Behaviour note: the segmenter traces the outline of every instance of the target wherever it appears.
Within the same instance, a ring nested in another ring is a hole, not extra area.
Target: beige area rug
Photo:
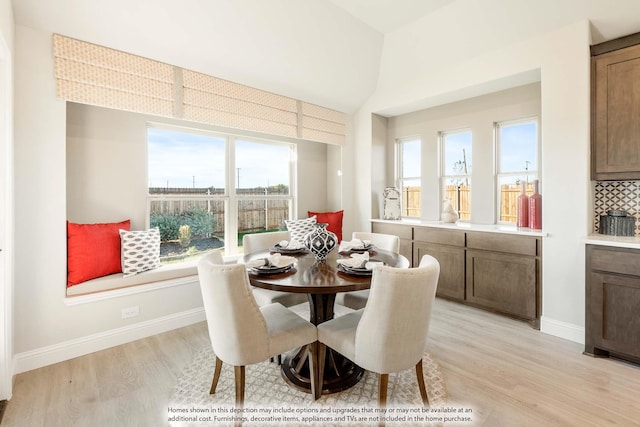
[[[280,367],[275,363],[264,362],[246,367],[245,408],[243,426],[358,426],[377,425],[380,414],[377,407],[378,391],[378,376],[367,371],[358,384],[342,392],[323,396],[314,402],[311,395],[300,391],[287,384],[282,377]],[[235,386],[233,368],[224,363],[216,394],[209,395],[216,357],[208,346],[199,352],[185,369],[179,379],[167,409],[168,425],[174,427],[231,425],[234,414]],[[423,358],[423,369],[430,408],[423,408],[414,368],[389,376],[386,425],[412,425],[421,426],[438,425],[439,408],[445,408],[447,401],[446,385],[440,367],[427,352]]]

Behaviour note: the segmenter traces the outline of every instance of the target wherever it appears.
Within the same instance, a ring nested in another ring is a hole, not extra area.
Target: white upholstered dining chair
[[[311,371],[315,373],[313,364],[317,349],[317,328],[277,302],[259,307],[253,295],[244,264],[222,264],[222,257],[218,252],[205,255],[198,263],[198,274],[211,344],[216,357],[215,369],[210,394],[215,393],[223,362],[234,366],[235,378],[235,400],[237,408],[243,408],[245,381],[245,366],[263,361],[298,347],[309,344]],[[316,395],[316,375],[312,375],[311,382],[312,390]]]
[[[267,250],[276,244],[283,240],[290,240],[290,231],[278,231],[252,234],[245,234],[243,237],[243,249],[245,254],[263,251]],[[254,296],[259,306],[275,303],[279,303],[286,307],[290,307],[296,305],[307,302],[307,295],[303,293],[296,293],[284,292],[252,287]]]
[[[369,240],[374,247],[396,253],[399,253],[400,243],[400,237],[393,235],[380,233],[362,232],[352,232],[352,239]],[[341,293],[336,296],[336,302],[346,307],[357,310],[365,307],[369,296],[369,290],[363,290],[359,291],[356,291]]]
[[[428,331],[440,268],[438,261],[430,255],[425,255],[417,268],[401,269],[385,266],[376,267],[373,272],[369,300],[365,308],[320,324],[317,328],[319,341],[317,382],[322,383],[326,346],[340,353],[358,365],[365,369],[379,374],[379,403],[381,407],[386,407],[387,395],[388,374],[398,372],[415,367],[420,392],[424,404],[428,406],[428,401],[422,367],[422,360],[426,345]]]

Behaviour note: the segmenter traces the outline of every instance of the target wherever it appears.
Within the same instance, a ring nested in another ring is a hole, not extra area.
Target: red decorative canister
[[[517,199],[517,227],[529,227],[529,199],[526,193],[526,185],[525,181],[521,181],[521,192]]]
[[[529,198],[529,228],[534,229],[542,229],[542,197],[539,193],[539,182],[536,178],[534,181],[534,189],[533,193]]]

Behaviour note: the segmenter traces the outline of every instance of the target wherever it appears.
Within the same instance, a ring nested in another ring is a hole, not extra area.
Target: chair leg
[[[321,386],[319,389],[318,378],[318,342],[316,341],[308,345],[308,353],[309,373],[311,384],[311,390],[315,401],[320,397],[321,393]]]
[[[223,363],[221,359],[220,359],[216,356],[214,375],[212,383],[210,390],[210,394],[214,394],[216,390],[217,386],[220,376],[222,365]]]
[[[420,359],[416,365],[416,370],[417,380],[421,395],[424,407],[429,407],[429,403],[424,379],[423,370],[422,359]]]
[[[236,409],[242,409],[244,404],[245,374],[245,366],[234,366],[235,380],[235,385]]]
[[[237,411],[235,415],[236,419],[235,426],[241,426],[242,424],[241,420],[243,416],[244,395],[245,389],[245,366],[234,366],[235,380],[235,406]]]
[[[379,409],[386,409],[387,398],[388,380],[388,374],[379,374]],[[379,426],[384,426],[385,424],[384,419],[387,413],[381,412],[379,417],[382,417],[379,423]]]
[[[317,359],[316,368],[316,388],[314,394],[314,401],[320,398],[322,394],[324,374],[324,370],[326,354],[326,345],[318,341],[317,344],[317,354],[316,361]]]

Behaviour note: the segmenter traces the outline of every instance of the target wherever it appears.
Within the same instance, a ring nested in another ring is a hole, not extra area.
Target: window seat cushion
[[[118,273],[89,280],[67,288],[67,297],[93,293],[151,283],[192,276],[197,276],[197,262],[190,263],[172,264],[164,265],[156,269],[142,272],[131,276],[125,277],[123,273]]]

